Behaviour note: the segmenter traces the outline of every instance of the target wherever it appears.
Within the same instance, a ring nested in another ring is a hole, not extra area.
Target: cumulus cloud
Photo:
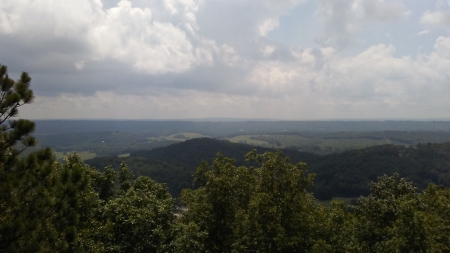
[[[423,30],[421,31],[415,34],[418,36],[421,36],[429,33],[429,30]]]
[[[323,48],[319,50],[307,49],[295,52],[296,60],[288,62],[266,60],[253,65],[245,80],[241,79],[240,87],[251,87],[251,93],[241,94],[239,86],[227,91],[221,92],[201,90],[153,88],[151,93],[135,94],[122,94],[114,92],[97,92],[89,96],[65,93],[57,97],[38,97],[33,108],[22,111],[22,117],[46,117],[42,113],[52,107],[56,117],[67,111],[72,111],[67,117],[86,117],[86,109],[89,108],[89,117],[95,118],[107,115],[118,118],[196,118],[217,116],[226,117],[248,117],[296,119],[347,118],[388,117],[448,117],[449,82],[450,56],[450,37],[439,37],[435,43],[435,49],[432,53],[415,58],[409,57],[395,57],[396,49],[393,45],[381,44],[372,46],[355,56],[339,56],[332,48]],[[108,113],[114,111],[114,116]]]
[[[265,47],[261,49],[263,50],[261,50],[264,56],[267,57],[271,55],[275,50],[275,47],[273,46],[263,46]]]
[[[165,8],[173,15],[177,14],[184,23],[181,27],[177,24],[155,20],[152,9],[134,7],[130,1],[122,0],[116,6],[104,11],[100,0],[60,1],[45,0],[38,2],[20,1],[8,1],[0,7],[0,34],[9,35],[8,39],[25,42],[28,47],[28,40],[33,40],[36,51],[42,52],[55,51],[60,54],[44,63],[56,63],[65,62],[75,64],[77,69],[81,69],[79,57],[85,62],[90,61],[115,60],[131,66],[136,70],[152,74],[167,73],[180,73],[186,71],[199,64],[210,64],[211,58],[209,44],[203,44],[202,38],[188,38],[188,33],[193,36],[197,27],[194,14],[199,5],[193,1],[165,1]],[[76,59],[69,59],[77,43],[79,48]],[[58,44],[60,48],[50,47],[51,44]],[[45,57],[50,59],[50,54]]]
[[[95,118],[99,117],[120,118],[185,118],[208,117],[247,117],[299,119],[381,117],[413,117],[450,116],[448,111],[450,70],[450,37],[441,36],[429,44],[430,34],[422,25],[446,25],[445,11],[427,12],[420,17],[420,24],[408,30],[411,24],[406,17],[411,13],[407,7],[407,2],[374,0],[321,0],[317,3],[304,0],[230,0],[168,0],[158,1],[138,0],[132,1],[68,0],[63,2],[54,0],[31,1],[23,0],[4,0],[0,8],[0,59],[14,71],[30,71],[37,96],[35,104],[20,112],[23,117],[45,118],[52,117]],[[399,35],[393,30],[390,37],[361,37],[366,43],[362,46],[345,51],[345,47],[355,37],[364,36],[361,31],[370,28],[383,36],[394,22],[403,33]],[[302,26],[296,31],[310,38],[297,43],[280,39],[282,36],[293,37],[288,26]],[[411,47],[408,38],[424,44],[425,53],[416,55],[417,49]],[[314,42],[314,36],[322,35],[319,45]],[[314,31],[316,23],[322,24],[322,30]],[[407,31],[411,33],[407,39],[402,38]],[[316,14],[306,19],[312,9]]]
[[[450,24],[450,11],[439,10],[437,11],[427,11],[422,15],[420,19],[420,23],[428,25],[445,26],[449,26]]]
[[[268,18],[270,19],[265,20],[259,27],[259,29],[261,36],[266,36],[268,32],[269,32],[278,27],[279,23],[278,19]]]
[[[103,58],[112,58],[117,60],[126,62],[139,70],[153,74],[169,72],[179,73],[188,70],[191,66],[196,64],[196,58],[194,48],[182,30],[169,23],[161,23],[156,21],[152,21],[152,13],[150,9],[133,8],[131,2],[123,0],[116,7],[108,10],[100,22],[89,31],[88,35],[88,39],[91,44],[96,57]]]

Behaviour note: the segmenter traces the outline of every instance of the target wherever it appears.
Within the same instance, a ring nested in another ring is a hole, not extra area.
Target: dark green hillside
[[[362,195],[367,196],[370,191],[370,182],[385,174],[390,175],[396,172],[412,182],[421,189],[425,188],[430,182],[443,185],[450,186],[450,143],[443,143],[439,144],[423,144],[408,147],[404,146],[388,145],[375,146],[368,148],[321,156],[293,150],[283,150],[283,155],[290,157],[292,163],[307,162],[309,172],[316,174],[314,192],[319,199],[328,199],[332,197],[358,197]],[[204,160],[210,163],[219,151],[227,157],[236,158],[236,166],[245,165],[244,158],[247,153],[254,148],[259,153],[275,150],[208,138],[199,138],[190,140],[165,147],[134,152],[127,158],[115,158],[101,157],[86,161],[89,164],[98,168],[102,168],[110,164],[117,165],[123,160],[136,175],[147,175],[157,181],[166,183],[173,195],[178,196],[182,188],[192,186],[192,176],[197,166]]]
[[[441,185],[450,186],[450,143],[437,143],[435,144],[421,144],[416,147],[412,146],[408,147],[403,146],[387,145],[377,146],[358,150],[354,150],[336,154],[327,155],[308,163],[308,168],[310,172],[316,173],[315,185],[316,189],[316,196],[320,198],[329,198],[332,196],[340,196],[351,197],[363,195],[368,195],[370,188],[370,181],[376,181],[377,177],[385,174],[390,175],[396,172],[412,182],[422,190],[430,183],[441,184]]]
[[[148,176],[157,182],[166,183],[172,196],[179,196],[183,188],[191,188],[192,186],[194,172],[198,165],[204,160],[211,163],[219,151],[226,156],[231,157],[236,159],[238,165],[245,165],[244,156],[254,148],[260,153],[276,150],[268,148],[260,148],[248,145],[232,143],[228,141],[219,140],[207,138],[198,138],[171,145],[167,147],[150,150],[144,150],[131,153],[131,157],[98,157],[84,161],[89,165],[94,167],[102,171],[106,166],[111,165],[115,168],[119,168],[120,162],[125,162],[128,166],[135,176]],[[304,161],[310,161],[319,156],[309,153],[290,150],[284,150],[283,154],[292,158],[293,163]]]
[[[253,149],[256,149],[258,153],[261,153],[270,151],[272,152],[276,150],[269,148],[256,147],[244,144],[234,143],[227,141],[208,138],[198,138],[175,144],[166,147],[140,151],[131,153],[131,157],[144,157],[158,160],[190,168],[192,171],[204,160],[211,163],[219,151],[225,156],[236,159],[237,165],[244,165],[244,158],[247,153]],[[283,154],[291,158],[292,163],[303,162],[309,162],[319,157],[320,156],[309,153],[290,150],[284,150]]]

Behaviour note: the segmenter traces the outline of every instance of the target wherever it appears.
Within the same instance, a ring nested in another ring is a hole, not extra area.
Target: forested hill
[[[395,172],[406,178],[422,189],[430,182],[450,186],[450,143],[443,143],[439,144],[423,144],[416,146],[407,146],[385,145],[321,156],[292,150],[283,150],[283,155],[291,157],[291,163],[302,162],[307,162],[309,172],[317,174],[314,185],[314,191],[317,198],[324,199],[335,197],[356,197],[369,194],[370,181],[376,181],[378,176],[391,175]],[[276,151],[273,149],[256,147],[243,144],[238,144],[225,141],[207,138],[199,138],[171,145],[167,147],[141,151],[132,153],[130,158],[97,158],[86,162],[100,169],[102,165],[111,164],[119,164],[123,159],[137,175],[147,175],[156,179],[161,179],[176,196],[181,186],[185,186],[192,182],[192,175],[199,164],[204,160],[211,163],[219,150],[223,155],[236,159],[236,165],[243,165],[245,154],[255,148],[259,154],[268,151]],[[144,161],[152,161],[149,165]]]
[[[179,143],[173,144],[166,147],[149,150],[140,151],[131,153],[131,157],[144,157],[158,160],[194,169],[204,160],[211,163],[219,151],[225,156],[236,159],[236,165],[244,165],[245,155],[253,149],[256,149],[258,153],[268,152],[266,151],[274,152],[276,149],[257,147],[244,144],[234,143],[224,140],[220,140],[208,138],[198,138]],[[303,162],[309,162],[318,158],[319,156],[314,154],[292,150],[284,150],[283,154],[290,157],[292,163]]]
[[[411,181],[422,190],[430,183],[450,186],[450,143],[435,143],[433,144],[421,144],[414,146],[381,145],[368,148],[327,155],[308,163],[308,169],[317,175],[315,180],[316,196],[320,198],[325,198],[333,196],[356,196],[369,194],[370,184],[371,181],[376,181],[377,177],[385,174],[391,175],[395,172],[399,173],[401,177]]]

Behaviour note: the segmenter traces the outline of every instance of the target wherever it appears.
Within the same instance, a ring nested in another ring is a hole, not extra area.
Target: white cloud
[[[143,11],[131,9],[131,4],[127,6],[121,6],[110,11],[103,24],[96,27],[89,32],[89,40],[92,45],[97,57],[104,58],[111,58],[128,63],[138,69],[153,74],[169,72],[179,73],[190,69],[191,65],[195,65],[195,61],[194,48],[183,31],[169,23],[151,22],[151,14],[150,10]],[[127,21],[134,24],[126,24]]]
[[[175,73],[181,73],[189,70],[194,66],[205,63],[211,64],[212,57],[206,52],[208,48],[202,48],[201,41],[197,49],[191,42],[192,38],[188,38],[186,32],[173,24],[166,22],[161,22],[152,19],[152,11],[148,8],[137,8],[132,6],[131,2],[123,0],[114,8],[110,8],[102,17],[102,20],[89,33],[89,40],[98,56],[102,58],[112,58],[126,63],[141,71],[152,74],[157,74],[170,72]],[[184,12],[188,32],[195,35],[194,29],[197,29],[194,12],[198,9],[198,5],[193,1],[165,1],[166,7],[174,14]]]
[[[277,27],[279,26],[279,21],[278,19],[270,18],[266,20],[259,26],[260,35],[263,36],[265,36],[271,31]]]
[[[444,11],[440,10],[438,11],[427,11],[421,16],[420,21],[422,24],[431,25],[442,26],[446,26],[450,25],[450,11]]]
[[[441,57],[445,59],[450,60],[450,37],[445,37],[441,36],[439,37],[438,37],[434,46],[434,47],[436,51],[435,53]]]
[[[38,3],[23,0],[13,1],[8,0],[0,8],[0,34],[9,34],[12,39],[17,38],[18,42],[28,46],[28,41],[33,40],[36,51],[60,51],[49,60],[50,54],[45,56],[48,60],[43,59],[39,61],[61,65],[61,62],[74,62],[78,60],[69,57],[84,58],[84,62],[93,61],[113,60],[124,63],[139,71],[152,74],[184,72],[199,64],[211,64],[211,58],[207,52],[212,50],[209,44],[203,45],[203,39],[195,34],[197,27],[194,14],[199,8],[197,3],[191,0],[165,0],[167,6],[171,6],[182,16],[181,21],[185,22],[184,28],[191,28],[187,32],[176,24],[154,20],[153,9],[133,7],[130,1],[122,0],[114,7],[104,11],[99,0],[75,0],[63,1],[45,0]],[[71,57],[69,50],[77,44],[81,51]],[[58,47],[50,49],[49,45],[58,43]],[[189,38],[187,33],[197,37]],[[67,48],[61,48],[65,43]]]
[[[425,35],[429,33],[429,30],[423,30],[421,31],[417,33],[416,32],[416,36],[420,36]]]
[[[420,18],[421,25],[403,17],[410,15],[406,1],[392,0],[321,0],[317,3],[303,0],[229,0],[166,0],[160,1],[138,0],[132,1],[122,0],[107,6],[99,0],[34,1],[22,0],[3,0],[0,10],[0,52],[2,64],[13,65],[15,71],[28,70],[33,78],[33,87],[38,95],[35,104],[22,112],[25,117],[67,117],[161,118],[226,117],[301,118],[334,118],[381,117],[408,117],[449,116],[450,72],[450,38],[442,36],[430,43],[431,36],[419,36],[429,33],[427,25],[445,25],[447,12],[443,10],[433,12],[428,11],[419,18],[421,11],[435,7],[428,6],[419,12],[412,12],[416,21]],[[307,38],[299,42],[281,41],[278,36],[295,37],[294,31]],[[304,20],[297,18],[302,13],[311,13],[317,6],[316,15]],[[314,43],[314,35],[323,34],[320,47]],[[343,48],[353,40],[363,41],[358,46]],[[314,31],[318,21],[322,22],[324,30]],[[423,54],[416,55],[418,45],[423,47]]]
[[[275,47],[273,46],[266,46],[261,50],[264,56],[267,57],[271,55],[275,50]]]

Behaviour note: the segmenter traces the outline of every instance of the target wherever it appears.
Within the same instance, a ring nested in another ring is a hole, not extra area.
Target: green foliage
[[[195,181],[200,187],[196,190],[183,190],[182,198],[188,209],[182,216],[180,220],[183,225],[195,224],[197,231],[205,233],[207,238],[201,238],[204,242],[205,251],[216,252],[230,251],[285,252],[303,252],[313,246],[314,213],[321,207],[314,202],[314,197],[306,190],[312,185],[313,175],[306,176],[305,164],[301,163],[292,166],[289,159],[282,156],[281,152],[273,153],[267,153],[259,155],[254,151],[249,153],[246,157],[248,162],[255,163],[257,167],[234,166],[235,161],[219,154],[210,167],[205,161],[199,166],[195,175]]]
[[[71,155],[67,160],[73,160],[77,164],[83,166],[91,179],[89,198],[85,198],[84,207],[84,223],[80,224],[81,232],[75,247],[88,252],[169,252],[171,248],[172,234],[172,228],[174,220],[173,208],[173,200],[164,185],[155,182],[148,177],[138,177],[135,181],[126,164],[122,163],[118,174],[109,166],[102,172],[94,170],[81,162],[77,156]]]
[[[431,185],[421,194],[418,189],[397,174],[379,177],[378,183],[372,183],[371,194],[367,197],[361,197],[356,206],[346,207],[343,201],[333,201],[331,208],[322,207],[308,191],[312,184],[313,176],[306,174],[305,164],[301,163],[294,165],[279,152],[260,154],[251,151],[246,157],[248,162],[257,166],[242,166],[236,168],[234,159],[227,158],[219,154],[211,166],[205,162],[201,163],[195,174],[195,181],[200,188],[193,190],[184,190],[182,196],[187,209],[182,214],[176,229],[179,240],[173,241],[178,252],[184,252],[189,249],[200,252],[366,252],[447,252],[450,248],[449,234],[450,230],[450,213],[448,207],[450,200],[450,189]]]
[[[192,187],[192,180],[193,182],[192,172],[185,168],[175,165],[153,159],[150,159],[142,157],[99,157],[85,161],[85,163],[102,171],[106,166],[111,166],[117,170],[120,170],[122,163],[126,163],[133,175],[137,176],[147,176],[160,183],[166,184],[170,193],[174,197],[179,197],[183,188],[188,188]]]
[[[217,153],[220,152],[225,156],[235,159],[238,166],[245,165],[245,160],[244,158],[247,153],[254,149],[259,153],[269,152],[273,152],[277,150],[267,148],[255,147],[247,145],[229,142],[229,141],[206,138],[198,138],[175,144],[166,147],[149,150],[144,150],[131,153],[131,157],[143,157],[163,161],[190,169],[193,173],[198,165],[204,160],[210,162],[214,159]],[[295,162],[299,162],[301,161],[308,162],[320,156],[312,154],[290,150],[286,150],[282,152],[291,158]]]
[[[356,198],[370,195],[370,182],[385,174],[390,175],[396,173],[410,181],[421,190],[425,189],[429,183],[450,186],[450,143],[436,143],[409,147],[392,145],[385,145],[321,156],[293,150],[283,150],[283,154],[290,157],[293,163],[307,162],[309,171],[316,174],[315,183],[313,190],[315,197],[321,200],[328,200],[334,197],[346,197]],[[244,156],[253,148],[252,146],[207,138],[199,138],[165,147],[152,150],[144,150],[132,153],[130,158],[96,158],[85,162],[97,168],[102,168],[109,164],[113,165],[117,168],[121,161],[125,161],[135,175],[146,175],[159,182],[166,183],[173,196],[178,197],[183,188],[192,187],[193,176],[196,167],[203,160],[211,162],[219,151],[226,156],[235,159],[237,166],[245,165]],[[257,152],[274,152],[277,150],[265,148],[256,148]]]
[[[0,165],[4,166],[7,171],[16,163],[17,155],[30,146],[34,146],[36,143],[35,139],[30,135],[34,130],[35,124],[30,121],[21,119],[19,120],[9,120],[18,114],[18,108],[24,105],[32,102],[33,96],[33,92],[29,87],[31,79],[27,73],[23,72],[20,79],[16,82],[8,77],[6,66],[0,64],[0,147]]]
[[[367,196],[370,192],[370,182],[385,174],[390,175],[396,173],[410,181],[421,190],[425,189],[429,183],[440,184],[449,187],[450,183],[449,177],[450,173],[450,143],[436,143],[431,144],[406,147],[402,146],[388,145],[379,146],[358,150],[354,150],[341,153],[323,156],[319,159],[313,160],[308,163],[310,171],[316,173],[316,184],[314,188],[315,195],[320,199],[331,199],[331,197],[344,197]]]
[[[173,207],[173,202],[165,187],[151,180],[147,177],[140,177],[134,182],[132,187],[116,197],[108,201],[104,206],[99,209],[99,216],[102,226],[101,235],[101,240],[107,252],[168,252],[171,239],[171,226],[174,220]]]
[[[359,246],[356,242],[354,231],[354,227],[356,224],[356,220],[355,216],[347,211],[347,207],[343,201],[339,201],[333,200],[331,203],[331,208],[322,208],[317,212],[315,232],[315,242],[312,249],[312,252],[320,253],[331,252],[337,253],[352,252],[361,252]]]
[[[313,241],[315,222],[314,216],[319,207],[311,194],[307,190],[312,186],[314,175],[311,174],[307,175],[306,164],[302,163],[298,163],[294,165],[290,163],[290,159],[282,156],[281,152],[271,153],[257,154],[253,151],[246,156],[247,160],[252,161],[256,161],[261,167],[255,169],[256,180],[255,185],[255,193],[251,197],[247,214],[248,220],[248,224],[245,233],[250,235],[249,241],[244,243],[257,251],[268,252],[304,252],[310,250]]]
[[[78,212],[79,204],[78,199],[79,193],[85,190],[88,184],[88,179],[82,171],[77,168],[61,167],[53,162],[51,150],[46,149],[31,154],[17,162],[12,170],[2,175],[1,191],[0,230],[0,250],[8,252],[50,251],[68,249],[70,243],[77,238]]]
[[[34,128],[34,123],[26,120],[6,121],[16,115],[20,106],[31,102],[33,94],[29,88],[30,77],[24,72],[19,81],[15,82],[8,78],[5,66],[0,66],[0,100],[0,246],[0,252],[159,252],[167,252],[171,249],[172,224],[174,220],[173,201],[164,185],[157,183],[146,177],[140,177],[135,180],[125,164],[121,164],[119,174],[109,166],[103,172],[95,171],[81,161],[80,157],[75,154],[68,155],[62,164],[56,163],[51,149],[38,150],[23,157],[18,156],[26,148],[35,144],[35,140],[30,135]]]
[[[450,200],[450,188],[430,184],[423,193],[419,195],[419,199],[420,203],[423,208],[419,214],[423,221],[426,237],[426,244],[429,249],[429,252],[450,252],[450,210],[449,206]]]
[[[357,239],[360,242],[361,248],[364,252],[426,252],[425,238],[426,238],[422,217],[418,213],[421,209],[417,189],[410,183],[399,177],[397,173],[390,177],[386,176],[380,177],[378,182],[373,184],[371,190],[371,195],[366,198],[361,198],[358,202],[358,206],[353,209],[358,222],[355,227]]]
[[[16,83],[8,77],[6,66],[0,66],[0,202],[0,252],[30,252],[35,251],[48,252],[68,250],[77,237],[77,227],[79,219],[78,211],[79,205],[78,196],[88,187],[88,179],[82,171],[77,168],[61,166],[54,161],[51,149],[43,149],[23,157],[18,157],[26,148],[35,145],[35,139],[30,135],[33,131],[35,126],[33,122],[26,120],[9,120],[16,115],[21,106],[32,102],[33,93],[29,88],[31,79],[25,71]]]

